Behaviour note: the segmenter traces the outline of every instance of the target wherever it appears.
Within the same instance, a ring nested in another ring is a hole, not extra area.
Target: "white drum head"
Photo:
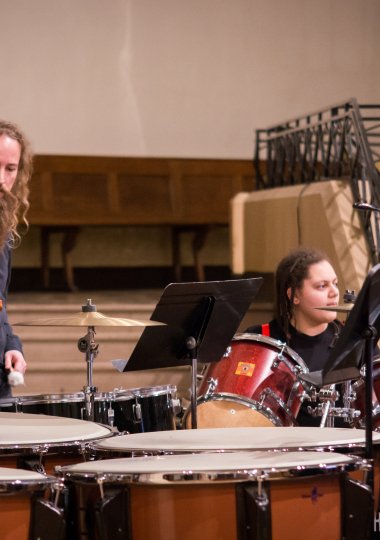
[[[339,448],[361,447],[365,447],[365,431],[360,429],[340,428],[296,427],[245,427],[240,428],[209,428],[194,430],[185,430],[154,432],[123,435],[102,440],[96,443],[95,448],[107,450],[152,453],[173,453],[225,451],[262,450],[289,450]],[[373,444],[380,444],[380,432],[373,432]]]
[[[56,478],[35,472],[21,469],[9,468],[0,468],[0,498],[2,494],[6,495],[14,493],[16,494],[20,492],[32,492],[45,490],[57,482]]]
[[[56,482],[56,478],[46,476],[46,475],[33,471],[21,469],[9,468],[0,467],[0,482],[8,482],[41,481],[46,480],[49,482]]]
[[[332,452],[277,452],[256,452],[206,453],[141,457],[131,459],[127,458],[103,460],[79,463],[71,466],[57,467],[57,472],[71,478],[80,477],[92,478],[96,479],[101,477],[103,481],[107,481],[107,474],[109,481],[125,481],[133,483],[154,483],[187,481],[213,481],[225,478],[228,472],[228,482],[231,478],[238,480],[255,480],[265,473],[266,479],[303,475],[303,478],[308,471],[310,475],[335,471],[361,467],[361,459]]]
[[[87,421],[39,414],[15,413],[0,413],[0,449],[18,446],[26,446],[39,444],[58,443],[81,442],[92,441],[113,435],[112,428]]]

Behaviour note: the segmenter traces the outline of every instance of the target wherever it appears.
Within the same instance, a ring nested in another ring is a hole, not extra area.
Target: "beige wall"
[[[250,158],[253,149],[254,130],[353,97],[362,102],[379,102],[380,72],[378,68],[380,4],[378,0],[180,0],[0,0],[1,25],[0,42],[0,66],[2,77],[0,88],[1,116],[18,121],[29,134],[37,153],[70,154]]]
[[[1,25],[0,40],[0,68],[2,75],[0,90],[1,116],[19,122],[31,139],[36,153],[104,155],[250,158],[253,151],[255,130],[354,97],[361,102],[379,102],[380,72],[378,68],[380,0],[230,0],[105,0],[0,0]],[[133,229],[97,230],[84,231],[72,256],[76,266],[171,264],[169,231]],[[202,255],[205,264],[228,264],[230,260],[228,230],[213,232]],[[38,266],[40,242],[36,230],[31,231],[14,258],[15,266]],[[52,264],[61,265],[57,238],[53,246]],[[191,264],[189,250],[184,247],[185,264]]]

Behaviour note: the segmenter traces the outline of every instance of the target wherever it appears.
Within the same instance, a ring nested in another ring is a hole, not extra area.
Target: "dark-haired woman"
[[[273,320],[266,324],[253,326],[247,329],[247,333],[265,334],[274,339],[284,342],[300,356],[311,372],[322,369],[339,335],[341,324],[336,318],[338,314],[334,311],[320,310],[315,308],[326,306],[332,307],[339,304],[339,293],[337,276],[326,255],[316,250],[310,249],[298,249],[286,256],[278,265],[275,276],[276,297],[275,302],[275,315]],[[307,406],[312,404],[305,401],[296,420],[301,425],[319,426],[321,421],[321,417],[313,417],[307,411]],[[342,419],[335,419],[335,425],[342,425]]]

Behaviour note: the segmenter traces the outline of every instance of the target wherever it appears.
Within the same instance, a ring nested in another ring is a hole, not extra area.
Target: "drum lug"
[[[112,428],[114,425],[114,423],[115,413],[111,406],[110,404],[110,406],[107,410],[107,416],[108,426],[109,424]]]
[[[171,398],[170,402],[170,406],[172,409],[174,414],[177,415],[181,413],[182,412],[182,408],[181,401],[179,398]]]
[[[210,378],[207,380],[208,386],[208,387],[205,393],[205,397],[207,397],[214,393],[218,385],[218,379],[216,378]]]
[[[230,347],[229,345],[223,355],[223,358],[229,357],[231,353],[232,349],[231,345]]]
[[[28,470],[42,474],[46,474],[44,466],[42,462],[42,455],[34,456],[23,456],[18,458],[17,463],[17,468]]]
[[[133,405],[133,410],[134,422],[137,423],[141,423],[142,419],[141,405],[138,403],[137,403]]]
[[[278,368],[279,364],[280,363],[278,359],[276,360],[272,363],[271,369],[273,370],[277,368]]]

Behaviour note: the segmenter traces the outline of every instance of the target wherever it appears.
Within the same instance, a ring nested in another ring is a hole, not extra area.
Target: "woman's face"
[[[0,189],[4,189],[7,191],[11,191],[17,177],[21,153],[21,150],[19,142],[5,134],[1,134],[0,137]]]
[[[337,312],[333,311],[326,311],[314,309],[320,307],[333,306],[339,304],[339,294],[337,277],[333,268],[329,262],[325,260],[314,264],[309,267],[308,275],[304,280],[301,287],[296,290],[294,300],[294,317],[295,323],[302,322],[302,324],[317,325],[333,321],[337,316]]]

